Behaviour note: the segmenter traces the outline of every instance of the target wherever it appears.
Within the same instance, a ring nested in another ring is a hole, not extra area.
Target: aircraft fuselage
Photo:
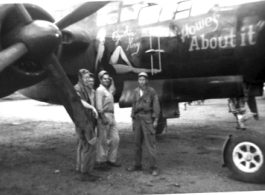
[[[150,83],[157,90],[162,101],[189,101],[198,99],[221,98],[244,96],[243,83],[248,86],[248,96],[262,96],[262,86],[265,79],[265,57],[263,53],[265,49],[265,34],[264,30],[265,18],[265,1],[222,7],[214,7],[200,14],[195,15],[191,14],[195,7],[188,1],[180,1],[170,6],[164,6],[144,3],[126,4],[122,2],[111,2],[96,13],[69,27],[63,31],[63,42],[62,47],[58,54],[62,65],[73,85],[77,83],[77,73],[80,68],[87,68],[96,75],[102,69],[109,71],[115,82],[117,89],[115,98],[122,107],[131,105],[130,93],[137,84],[137,73],[142,72],[148,72]],[[39,82],[38,78],[33,84],[39,83],[22,91],[25,95],[38,100],[55,103],[60,103],[54,94],[53,87],[48,79]],[[22,88],[20,84],[15,90]],[[188,6],[181,6],[188,3]]]

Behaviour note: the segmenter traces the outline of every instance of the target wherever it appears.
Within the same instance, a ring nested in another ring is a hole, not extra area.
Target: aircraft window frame
[[[171,3],[173,4],[168,4],[166,7],[164,4],[161,10],[159,18],[159,22],[164,22],[162,21],[170,20],[174,19],[176,7],[178,5],[175,3]]]
[[[96,25],[99,26],[103,26],[108,24],[108,18],[109,14],[116,12],[119,13],[120,2],[112,2],[106,5],[101,9],[96,12],[97,16],[96,14]],[[119,16],[118,14],[118,18],[119,20]]]
[[[119,12],[115,11],[116,12],[112,12],[108,14],[107,15],[107,19],[106,24],[114,24],[118,23],[119,17]],[[115,16],[116,14],[116,18]]]
[[[178,12],[176,13],[174,19],[176,20],[180,19],[187,18],[190,16],[190,10],[183,10],[185,11]]]
[[[177,10],[176,9],[177,13],[179,11],[190,10],[192,6],[192,4],[193,4],[191,0],[187,0],[189,1],[182,1],[178,3]]]
[[[215,2],[217,1],[212,1],[208,0],[204,2],[208,2],[203,4],[206,6],[201,7],[198,1],[196,1],[193,3],[190,15],[193,16],[199,15],[206,14],[211,10],[215,8],[215,7],[219,5]]]
[[[127,6],[130,5],[143,3],[143,0],[123,0],[123,6]]]
[[[140,11],[143,6],[143,4],[141,3],[137,4],[135,4],[123,6],[121,9],[120,16],[120,22],[123,22],[133,20],[137,20]],[[131,9],[132,10],[134,11],[132,13]],[[130,8],[131,10],[129,10]]]
[[[163,8],[159,5],[153,5],[151,6],[144,7],[140,10],[138,18],[138,25],[147,25],[155,23],[159,21],[160,16],[162,9]],[[154,17],[154,13],[150,13],[150,9],[152,11],[153,9],[156,13],[155,12],[156,16],[157,17]],[[148,14],[143,16],[142,15],[145,11],[146,13],[144,14]],[[152,15],[152,17],[149,16]],[[142,19],[143,18],[145,19]]]
[[[243,0],[231,1],[225,0],[227,1],[219,0],[202,0],[200,1],[193,1],[192,7],[191,11],[190,16],[195,16],[209,13],[210,11],[215,10],[221,9],[222,11],[223,9],[225,10],[227,6],[236,6],[244,3],[251,2],[258,2],[262,0]],[[201,5],[203,4],[204,6],[202,7]]]
[[[189,1],[182,1],[177,3],[177,7],[174,17],[175,20],[186,18],[187,18],[191,15],[190,14],[192,7],[193,4],[191,0],[187,0]]]
[[[99,26],[103,26],[107,24],[107,14],[103,14],[105,13],[101,14],[97,14],[96,21],[96,25]]]

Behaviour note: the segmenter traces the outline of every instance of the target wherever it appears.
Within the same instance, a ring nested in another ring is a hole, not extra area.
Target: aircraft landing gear
[[[265,183],[265,136],[256,132],[252,131],[240,131],[235,134],[230,136],[224,146],[223,155],[225,164],[232,173],[235,178],[241,181],[253,183]]]

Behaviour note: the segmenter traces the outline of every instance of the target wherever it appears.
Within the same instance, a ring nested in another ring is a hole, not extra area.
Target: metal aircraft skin
[[[133,91],[137,85],[137,75],[141,72],[147,72],[149,76],[149,85],[157,90],[162,108],[160,130],[165,127],[166,119],[179,117],[178,103],[195,100],[219,98],[246,97],[251,111],[257,114],[258,110],[254,97],[263,95],[263,84],[265,80],[265,1],[254,1],[228,5],[214,4],[213,0],[198,9],[203,0],[199,1],[181,0],[183,1],[169,1],[162,5],[150,2],[136,2],[132,4],[121,1],[115,2],[87,2],[76,9],[70,14],[55,22],[52,16],[40,7],[30,4],[4,4],[0,6],[0,97],[4,97],[18,91],[33,99],[50,103],[63,104],[75,124],[83,129],[89,128],[89,118],[82,104],[73,87],[78,81],[77,73],[79,69],[84,68],[94,73],[98,85],[97,73],[103,69],[107,70],[114,79],[116,90],[115,101],[119,103],[120,107],[131,107]],[[265,164],[265,149],[264,136],[250,131],[244,132],[239,132],[229,136],[224,145],[223,149],[224,163],[240,180],[250,182],[264,182]]]
[[[120,107],[130,107],[132,99],[132,91],[137,85],[137,74],[142,71],[149,73],[150,85],[156,89],[159,94],[164,114],[166,118],[178,117],[177,107],[179,102],[190,101],[200,99],[223,98],[246,96],[252,97],[262,95],[262,89],[265,78],[264,53],[265,41],[264,23],[265,25],[264,1],[227,6],[221,6],[215,5],[204,13],[199,15],[190,16],[195,5],[187,1],[181,1],[169,6],[163,6],[150,3],[122,4],[124,2],[111,2],[96,13],[62,31],[63,37],[63,43],[57,53],[64,70],[74,86],[77,81],[77,71],[81,68],[87,68],[96,75],[102,69],[109,71],[115,82],[117,90],[115,100],[120,103]],[[40,59],[21,60],[1,73],[1,98],[19,89],[34,85],[21,91],[24,95],[37,100],[53,103],[60,103],[49,79],[45,79],[45,71],[39,64]],[[37,19],[53,20],[50,16],[36,8],[29,6]],[[1,11],[2,33],[13,18]],[[128,18],[130,9],[138,13],[131,14],[133,18]],[[256,105],[252,103],[251,110],[257,111]],[[25,72],[14,77],[14,72],[21,72]],[[152,18],[147,16],[151,14]]]

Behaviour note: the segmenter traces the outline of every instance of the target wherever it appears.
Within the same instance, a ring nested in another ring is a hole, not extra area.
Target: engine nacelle
[[[0,97],[6,96],[18,90],[35,84],[41,81],[46,78],[46,70],[41,66],[40,59],[28,54],[21,58],[5,69],[0,73],[0,86],[1,90],[0,93]],[[19,35],[12,34],[12,32],[16,32],[17,29],[22,28],[23,24],[17,13],[15,7],[11,4],[6,4],[0,7],[0,27],[1,25],[0,34],[1,39],[0,42],[0,52],[12,44],[13,40],[17,40]],[[55,22],[51,15],[41,8],[35,5],[25,4],[25,7],[30,14],[33,20],[42,20],[51,22]]]
[[[90,43],[90,38],[88,34],[83,30],[82,29],[68,28],[69,29],[64,29],[62,32],[62,46],[61,57],[70,57],[74,55],[77,55],[85,51],[88,47]]]

